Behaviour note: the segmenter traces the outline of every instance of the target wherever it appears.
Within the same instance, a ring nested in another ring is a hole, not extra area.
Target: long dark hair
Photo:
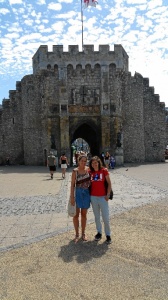
[[[92,166],[92,162],[96,160],[98,163],[98,168],[99,170],[102,169],[103,166],[102,163],[101,159],[97,156],[93,156],[90,160],[89,165],[90,170],[93,171],[94,171],[94,168]]]

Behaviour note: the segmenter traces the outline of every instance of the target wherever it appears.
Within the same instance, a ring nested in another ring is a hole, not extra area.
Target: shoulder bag
[[[107,194],[108,187],[108,183],[106,179],[105,174],[104,175],[104,180],[105,178],[104,182],[106,193]],[[113,198],[113,191],[111,188],[109,199],[112,200]]]

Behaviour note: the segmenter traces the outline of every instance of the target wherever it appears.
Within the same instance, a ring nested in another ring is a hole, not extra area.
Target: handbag
[[[108,182],[106,180],[106,178],[104,182],[106,193],[107,195],[108,186]],[[111,188],[109,199],[112,200],[113,198],[113,191]]]
[[[69,198],[68,207],[67,206],[68,214],[70,217],[74,217],[76,214],[76,200],[74,205],[71,204],[71,198]],[[75,171],[75,176],[77,180],[77,171]],[[74,194],[75,196],[75,192],[74,190]]]
[[[108,190],[108,183],[106,179],[106,177],[104,181],[105,189],[106,190],[106,194],[107,194],[107,190]],[[113,190],[111,189],[109,198],[111,200],[113,199]],[[105,177],[105,176],[104,176]]]
[[[76,203],[75,201],[75,205],[72,205],[70,200],[69,199],[68,206],[68,214],[70,217],[74,217],[76,214]]]

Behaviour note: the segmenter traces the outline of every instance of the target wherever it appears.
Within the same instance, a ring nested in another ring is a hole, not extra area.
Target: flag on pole
[[[91,6],[97,7],[95,6],[99,3],[95,0],[83,0],[84,2],[84,8],[88,8],[86,7]]]

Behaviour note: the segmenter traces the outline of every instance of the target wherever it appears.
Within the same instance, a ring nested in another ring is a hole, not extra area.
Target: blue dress
[[[76,181],[76,185],[75,196],[76,204],[77,208],[86,209],[88,209],[90,206],[90,194],[89,190],[90,182],[90,175],[87,171],[85,174],[78,174],[78,172],[77,171]]]

